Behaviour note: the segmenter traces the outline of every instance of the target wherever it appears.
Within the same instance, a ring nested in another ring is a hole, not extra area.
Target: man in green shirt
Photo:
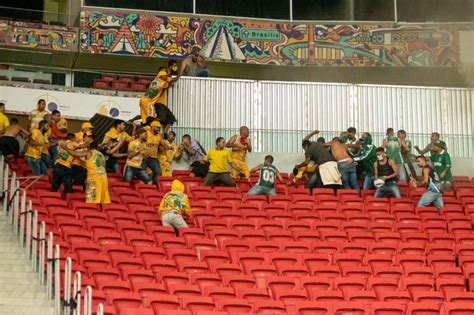
[[[363,185],[363,189],[365,190],[374,188],[373,184],[374,178],[374,164],[377,159],[376,154],[376,148],[372,142],[372,138],[371,133],[364,133],[359,141],[361,147],[357,154],[353,158],[355,162],[360,164],[365,174],[365,177]]]
[[[397,166],[398,172],[399,181],[406,181],[406,172],[403,163],[401,151],[401,146],[399,138],[395,136],[393,128],[388,128],[386,133],[386,137],[383,141],[382,147],[386,150],[386,154],[390,160],[393,160]]]
[[[274,159],[272,155],[267,155],[264,160],[264,163],[257,166],[253,168],[250,172],[252,173],[260,170],[260,175],[257,184],[249,190],[248,195],[276,195],[275,187],[275,180],[276,176],[281,182],[283,179],[276,167],[272,164]]]
[[[443,141],[438,141],[433,145],[433,150],[434,154],[432,154],[430,158],[435,170],[437,176],[438,183],[439,181],[441,191],[446,191],[450,190],[451,186],[452,177],[451,168],[451,161],[449,153],[446,150],[446,143]]]
[[[407,168],[410,172],[414,179],[415,177],[416,179],[416,172],[413,163],[412,147],[413,147],[411,140],[407,139],[407,134],[405,130],[398,130],[397,135],[399,140],[402,158],[402,161]]]

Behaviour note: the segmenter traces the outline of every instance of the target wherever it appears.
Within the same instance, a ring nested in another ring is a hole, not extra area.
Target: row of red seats
[[[417,315],[421,314],[428,315],[472,315],[474,312],[474,308],[471,304],[464,302],[446,303],[442,304],[424,303],[409,303],[406,305],[401,305],[395,302],[393,303],[378,302],[368,305],[364,303],[352,302],[333,303],[323,302],[301,302],[294,305],[286,305],[282,303],[272,303],[252,305],[242,304],[243,300],[225,300],[215,307],[219,311],[210,311],[197,309],[197,311],[184,310],[175,310],[161,309],[157,306],[152,308],[130,308],[126,307],[122,308],[121,315],[134,315],[138,313],[144,315],[223,315],[234,314],[238,315],[249,314],[277,314],[300,315],[312,315],[316,314],[327,315],[331,314],[370,315]],[[204,302],[202,308],[207,308]]]

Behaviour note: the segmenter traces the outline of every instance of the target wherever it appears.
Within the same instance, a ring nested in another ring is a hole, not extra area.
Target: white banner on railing
[[[46,100],[48,112],[57,109],[67,118],[85,120],[90,119],[94,114],[98,113],[112,117],[121,119],[128,120],[139,114],[139,98],[111,96],[49,90],[0,86],[0,102],[6,103],[6,111],[11,113],[28,114],[31,110],[35,109],[38,100],[42,99]]]

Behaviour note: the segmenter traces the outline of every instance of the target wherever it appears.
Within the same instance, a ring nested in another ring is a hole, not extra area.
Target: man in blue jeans
[[[47,120],[40,121],[37,129],[32,129],[30,138],[28,142],[28,148],[25,154],[25,159],[34,175],[48,175],[48,168],[42,159],[41,156],[43,150],[47,150],[50,146],[47,133],[49,128]]]
[[[417,205],[419,207],[426,207],[432,205],[434,205],[439,211],[444,205],[441,191],[436,184],[435,177],[435,173],[434,169],[429,166],[424,156],[418,156],[416,159],[416,163],[422,170],[422,180],[417,182],[414,178],[411,183],[414,188],[421,187],[425,187],[426,190],[421,197]]]
[[[374,164],[374,170],[376,181],[375,179],[374,184],[377,188],[375,195],[376,198],[380,198],[384,197],[388,192],[395,198],[401,198],[400,190],[397,184],[398,178],[398,169],[396,163],[392,160],[388,158],[383,147],[380,147],[376,149],[377,160]]]
[[[355,163],[348,153],[348,149],[341,139],[342,138],[347,136],[345,132],[343,132],[340,137],[333,138],[331,142],[325,143],[323,146],[330,147],[331,153],[337,161],[338,169],[341,175],[342,183],[344,189],[353,189],[360,193],[360,188],[358,184],[356,168],[357,163]]]
[[[131,182],[136,176],[146,184],[150,184],[151,182],[150,178],[147,174],[143,166],[144,155],[147,149],[146,145],[147,135],[147,130],[141,127],[137,132],[137,139],[131,142],[128,147],[128,157],[126,163],[126,169],[124,179],[127,182]]]

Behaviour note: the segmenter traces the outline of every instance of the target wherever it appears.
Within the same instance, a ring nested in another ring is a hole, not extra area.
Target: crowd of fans
[[[0,150],[8,162],[21,153],[17,136],[26,139],[25,159],[34,175],[47,175],[52,168],[51,191],[59,191],[62,185],[64,194],[71,193],[74,185],[85,187],[86,202],[101,204],[110,203],[107,178],[107,173],[121,173],[119,160],[126,160],[123,172],[123,181],[130,182],[137,178],[146,184],[158,184],[159,176],[171,176],[173,162],[184,160],[189,164],[192,176],[203,177],[205,186],[236,186],[236,179],[250,179],[251,173],[259,172],[258,182],[247,194],[276,195],[275,182],[284,180],[273,163],[274,157],[267,155],[262,163],[250,170],[247,164],[247,154],[252,152],[249,127],[242,126],[238,134],[227,140],[221,137],[216,139],[216,146],[207,152],[200,143],[189,135],[183,135],[180,143],[176,144],[176,133],[170,129],[177,120],[167,105],[167,92],[180,77],[176,61],[170,60],[167,68],[160,68],[148,91],[139,99],[140,115],[131,120],[134,129],[130,135],[126,130],[126,121],[116,120],[101,142],[97,143],[94,134],[94,126],[89,122],[84,122],[80,131],[71,133],[65,120],[57,110],[48,113],[45,100],[38,100],[36,109],[29,114],[29,126],[23,128],[15,118],[10,119],[4,114],[6,106],[0,102]],[[375,197],[391,196],[400,199],[399,183],[407,183],[414,187],[425,187],[426,191],[417,206],[427,206],[432,204],[438,208],[443,207],[442,192],[450,189],[451,179],[451,160],[445,142],[440,140],[440,133],[433,133],[429,144],[422,150],[412,144],[404,130],[399,130],[396,134],[392,128],[388,128],[381,147],[376,147],[373,143],[371,134],[367,132],[358,137],[356,128],[351,127],[327,143],[324,138],[310,140],[320,132],[315,130],[303,139],[302,146],[305,152],[305,160],[294,167],[293,174],[287,184],[293,185],[305,179],[307,189],[328,187],[336,189],[376,189]],[[177,180],[172,183],[172,190],[164,197],[160,206],[163,224],[178,227],[187,226],[181,215],[190,211],[183,184]],[[198,50],[194,51],[182,64],[181,74],[207,76],[206,65]],[[421,177],[416,176],[414,163],[421,169]],[[413,155],[413,149],[417,152],[418,156]]]

